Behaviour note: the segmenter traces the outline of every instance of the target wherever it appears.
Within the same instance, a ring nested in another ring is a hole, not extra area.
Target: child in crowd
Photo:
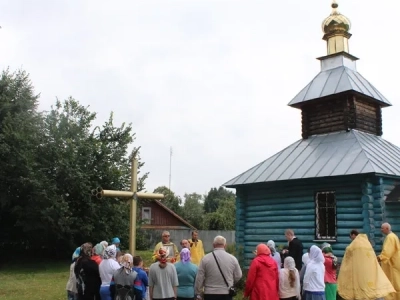
[[[137,272],[137,276],[134,282],[134,288],[136,299],[137,300],[141,300],[146,299],[146,292],[148,284],[148,278],[146,273],[143,269],[143,261],[141,257],[139,256],[135,256],[133,260],[133,270]]]

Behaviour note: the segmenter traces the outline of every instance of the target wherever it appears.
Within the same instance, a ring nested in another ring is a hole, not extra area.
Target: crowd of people
[[[192,238],[180,242],[181,251],[171,240],[169,232],[163,231],[161,242],[155,246],[153,257],[154,262],[149,269],[143,269],[143,258],[126,253],[122,254],[119,249],[119,239],[115,237],[110,245],[104,241],[94,246],[88,242],[76,249],[72,257],[70,278],[67,284],[68,300],[139,300],[143,299],[158,300],[191,300],[195,299],[214,300],[231,300],[236,295],[235,284],[242,278],[242,271],[237,258],[225,251],[226,239],[221,236],[214,237],[213,251],[205,255],[202,241],[198,237],[198,231],[192,232]],[[303,254],[303,245],[290,228],[284,233],[288,243],[281,251],[277,250],[273,240],[257,245],[248,273],[245,285],[244,298],[252,300],[336,300],[338,294],[345,300],[365,299],[372,300],[383,298],[387,300],[400,300],[400,240],[391,230],[390,224],[384,223],[380,228],[385,237],[381,253],[377,257],[366,234],[359,234],[357,230],[350,231],[351,244],[346,248],[337,279],[339,265],[332,246],[326,242],[319,246],[313,245]]]

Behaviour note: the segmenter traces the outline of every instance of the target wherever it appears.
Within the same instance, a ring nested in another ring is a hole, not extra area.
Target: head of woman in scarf
[[[184,264],[185,264],[189,262],[190,262],[191,258],[191,254],[189,249],[185,248],[183,248],[180,253],[181,262]]]
[[[124,269],[124,271],[128,274],[130,274],[132,272],[133,262],[133,256],[130,254],[128,253],[123,255],[121,261],[121,265]]]
[[[97,243],[93,249],[93,254],[96,255],[103,256],[104,250],[105,250],[104,246],[100,243],[98,243],[98,245]]]
[[[168,248],[164,247],[161,247],[158,252],[159,267],[161,268],[165,268],[167,264],[167,260],[169,253],[169,252]]]
[[[284,259],[284,268],[290,270],[294,270],[296,267],[294,259],[291,257],[289,256]]]
[[[314,245],[310,247],[309,259],[310,259],[309,263],[313,262],[316,263],[323,263],[325,259],[320,248],[318,246]]]
[[[321,245],[321,249],[323,253],[332,253],[332,249],[330,244],[326,242],[325,242]]]
[[[92,244],[88,242],[89,243],[84,243],[81,247],[80,252],[80,256],[84,256],[91,257],[92,255],[92,250],[93,246]]]
[[[268,246],[270,250],[272,255],[274,255],[276,251],[275,244],[276,243],[272,240],[270,240],[267,242],[267,246]]]
[[[116,251],[116,246],[113,244],[109,246],[105,249],[104,254],[104,259],[115,259],[116,257],[117,249]]]
[[[101,241],[103,242],[98,243],[103,246],[103,252],[99,255],[103,256],[106,248],[108,247],[108,242],[106,241]]]
[[[77,260],[77,259],[80,255],[81,247],[77,247],[74,252],[72,256],[72,260],[73,262]]]
[[[271,253],[271,252],[268,246],[264,244],[259,244],[256,249],[256,252],[257,256],[262,255],[270,255]]]

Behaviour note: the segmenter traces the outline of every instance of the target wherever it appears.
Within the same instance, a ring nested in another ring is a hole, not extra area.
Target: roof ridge
[[[393,173],[400,172],[400,168],[394,165],[390,165],[390,160],[393,158],[388,158],[384,156],[378,158],[376,157],[371,156],[369,152],[374,150],[374,148],[376,148],[372,143],[370,147],[367,143],[366,143],[364,139],[374,138],[380,141],[378,142],[383,144],[390,143],[378,136],[360,131],[357,130],[357,134],[356,132],[355,135],[360,135],[356,137],[358,141],[359,139],[362,150],[366,153],[368,159],[370,160],[376,165],[373,160],[378,160],[383,167]],[[395,158],[396,158],[396,153],[391,153],[389,154]],[[396,147],[399,151],[400,153],[400,148]],[[386,160],[389,159],[389,162]],[[379,173],[378,170],[377,173]]]
[[[353,129],[351,131],[359,145],[361,149],[361,151],[367,159],[367,164],[371,166],[374,171],[377,172],[377,170],[374,163],[372,163],[371,158],[368,152],[364,149],[363,145],[358,136],[358,133],[360,133],[360,131]],[[364,167],[365,169],[365,166]]]

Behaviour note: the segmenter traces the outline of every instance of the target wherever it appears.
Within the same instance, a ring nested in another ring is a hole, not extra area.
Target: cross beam
[[[137,201],[141,199],[163,199],[165,195],[161,194],[151,193],[137,192],[137,182],[138,160],[135,158],[133,158],[131,164],[131,191],[104,190],[101,188],[97,188],[93,193],[96,197],[100,199],[104,197],[128,198],[130,203],[130,221],[129,244],[129,250],[132,255],[134,255],[136,248],[136,227],[137,205]]]

